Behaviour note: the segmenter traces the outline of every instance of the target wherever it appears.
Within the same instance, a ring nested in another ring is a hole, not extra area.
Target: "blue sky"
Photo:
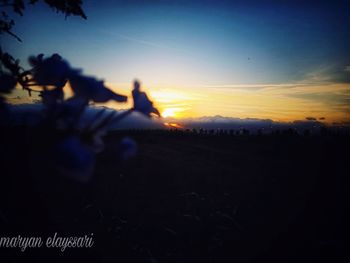
[[[131,82],[134,78],[138,78],[148,87],[162,87],[172,89],[173,93],[179,92],[200,93],[209,91],[208,96],[217,88],[229,88],[231,93],[239,88],[241,93],[247,90],[260,90],[263,85],[287,85],[279,88],[291,89],[291,84],[307,83],[311,85],[343,83],[342,92],[347,96],[344,88],[350,81],[349,72],[347,68],[350,64],[350,21],[349,17],[350,1],[336,1],[309,3],[302,1],[259,1],[86,1],[83,6],[88,20],[70,16],[65,20],[63,15],[55,13],[43,4],[28,8],[24,16],[16,19],[15,31],[23,40],[22,44],[7,36],[1,36],[3,48],[25,61],[28,55],[42,53],[46,54],[59,53],[75,67],[84,69],[85,73],[97,76],[116,86]],[[232,113],[225,109],[227,115],[235,115],[234,108]],[[299,93],[293,95],[300,98],[304,95]],[[326,98],[322,97],[322,101],[331,102]],[[207,112],[199,113],[193,115],[205,115]],[[344,104],[345,113],[349,110]]]

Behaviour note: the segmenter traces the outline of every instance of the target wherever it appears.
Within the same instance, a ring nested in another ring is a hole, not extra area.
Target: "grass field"
[[[20,234],[43,236],[57,232],[64,236],[75,236],[94,233],[94,248],[71,249],[61,252],[57,249],[31,249],[23,253],[15,249],[0,250],[11,261],[25,260],[30,257],[45,261],[44,255],[55,257],[50,262],[68,260],[110,262],[336,262],[348,255],[347,217],[349,190],[347,180],[348,174],[350,141],[348,136],[308,136],[286,135],[238,136],[207,136],[190,133],[182,133],[162,131],[121,131],[108,134],[105,138],[106,150],[98,155],[94,177],[88,184],[81,184],[57,175],[48,162],[43,162],[45,155],[37,154],[42,145],[34,145],[36,133],[17,131],[11,133],[13,138],[2,141],[3,149],[1,184],[1,231],[8,236]],[[115,149],[120,139],[126,135],[138,142],[138,153],[135,158],[121,162]]]

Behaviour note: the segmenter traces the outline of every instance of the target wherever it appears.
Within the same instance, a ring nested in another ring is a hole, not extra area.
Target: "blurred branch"
[[[3,30],[1,27],[0,29],[0,33],[2,31],[10,35],[20,42],[23,42],[17,35],[12,32],[8,30]]]
[[[30,74],[30,71],[24,71],[19,65],[19,60],[15,60],[9,53],[3,53],[0,47],[0,65],[1,73],[3,68],[5,68],[10,71],[13,76],[17,78],[18,83],[22,86],[23,89],[28,91],[30,97],[32,92],[40,92],[30,88],[29,86],[33,86],[36,84],[30,84],[26,76]],[[43,0],[48,6],[59,12],[63,13],[66,17],[71,15],[75,15],[87,19],[86,15],[82,9],[82,0]],[[0,24],[0,34],[4,33],[14,37],[17,41],[22,42],[22,39],[13,32],[12,29],[15,25],[14,20],[10,18],[7,11],[1,9]],[[26,6],[24,0],[0,0],[0,8],[4,9],[5,7],[12,8],[13,12],[23,16],[24,12]],[[36,4],[40,0],[31,0],[27,2],[32,5]]]
[[[84,12],[82,8],[82,0],[43,0],[46,4],[57,12],[61,12],[67,17],[71,15],[79,16],[84,19],[88,19]],[[10,19],[8,13],[2,9],[1,13],[0,24],[0,33],[6,33],[14,37],[17,41],[22,42],[21,38],[11,31],[15,24],[14,19]],[[0,8],[12,7],[12,11],[23,17],[25,9],[26,6],[23,0],[15,0],[11,1],[5,0],[0,0]],[[30,0],[28,4],[34,5],[39,1],[37,0]]]

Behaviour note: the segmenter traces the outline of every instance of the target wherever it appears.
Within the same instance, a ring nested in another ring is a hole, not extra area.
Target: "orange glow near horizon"
[[[186,87],[145,87],[144,89],[150,96],[164,117],[169,117],[177,119],[221,115],[226,117],[245,118],[271,119],[275,121],[284,121],[305,120],[306,117],[313,117],[325,123],[340,122],[350,122],[349,114],[350,106],[340,102],[346,99],[350,91],[350,84],[322,83],[313,84],[311,83],[297,83],[292,87],[283,84],[273,85],[256,85],[257,89],[253,89],[238,85],[215,87],[210,86]]]
[[[318,120],[326,123],[339,122],[350,122],[350,105],[345,102],[349,100],[350,88],[350,84],[329,83],[321,84],[307,84],[299,83],[292,87],[288,86],[284,87],[283,84],[273,85],[249,85],[251,86],[237,85],[207,86],[177,87],[171,87],[164,85],[154,86],[142,85],[142,89],[146,92],[154,104],[165,118],[173,118],[177,119],[219,115],[227,117],[242,118],[249,118],[270,119],[276,121],[284,121],[305,120],[306,117],[312,117]],[[128,103],[123,103],[109,102],[102,105],[117,109],[126,109],[132,107],[131,89],[132,91],[132,83],[124,83],[120,84],[106,83],[106,85],[114,91],[121,94],[128,95]],[[7,96],[9,102],[15,104],[31,102],[27,92],[17,89],[13,93]],[[68,85],[65,87],[66,95],[72,95]],[[31,97],[33,103],[41,98],[36,96]]]
[[[166,127],[179,129],[183,129],[184,127],[181,125],[177,123],[174,123],[164,122],[164,124]]]

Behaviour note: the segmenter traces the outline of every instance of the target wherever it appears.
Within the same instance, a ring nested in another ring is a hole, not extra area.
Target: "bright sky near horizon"
[[[74,67],[83,69],[85,73],[105,80],[111,88],[120,93],[129,94],[133,79],[140,79],[143,85],[165,116],[184,117],[194,117],[216,115],[245,118],[250,117],[287,121],[304,119],[308,117],[323,118],[328,122],[350,122],[350,16],[350,1],[331,1],[305,4],[300,1],[284,1],[282,5],[276,1],[156,1],[100,1],[85,0],[83,7],[88,19],[69,17],[65,20],[63,15],[56,14],[44,5],[38,5],[27,9],[23,17],[16,17],[15,33],[21,36],[23,43],[1,34],[2,48],[25,62],[29,55],[43,53],[47,55],[58,53]],[[14,104],[31,101],[25,95],[17,91],[9,97]],[[111,103],[112,108],[121,106]]]

